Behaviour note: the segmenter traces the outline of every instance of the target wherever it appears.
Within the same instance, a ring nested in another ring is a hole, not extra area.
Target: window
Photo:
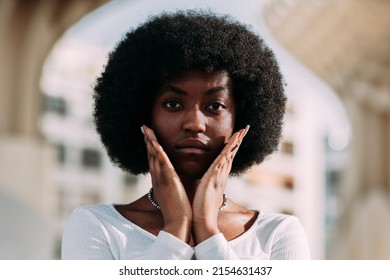
[[[124,176],[124,185],[127,187],[131,187],[135,186],[138,180],[138,177],[134,175],[129,173],[125,173]]]
[[[67,111],[66,101],[63,98],[59,97],[48,96],[44,96],[44,111],[54,113],[59,115],[64,116],[66,115]]]
[[[66,147],[62,144],[61,143],[56,145],[57,155],[57,160],[60,164],[64,164],[66,160]]]
[[[337,191],[337,187],[339,184],[342,178],[342,174],[340,170],[331,170],[327,172],[326,177],[327,183],[329,190],[333,193]]]
[[[81,205],[88,205],[101,203],[101,197],[99,193],[95,192],[89,192],[87,193],[83,193],[81,197]]]
[[[101,165],[101,153],[97,150],[89,148],[86,148],[82,150],[82,165],[89,168],[99,168]]]
[[[294,148],[293,143],[292,143],[288,141],[283,141],[281,144],[281,152],[285,154],[292,155],[293,155],[294,151]]]
[[[283,184],[285,188],[289,189],[293,189],[294,187],[294,179],[291,177],[285,177],[283,181]]]

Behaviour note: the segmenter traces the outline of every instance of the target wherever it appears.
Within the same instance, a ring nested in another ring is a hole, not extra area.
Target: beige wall
[[[335,233],[333,244],[328,257],[332,258],[373,259],[390,258],[390,16],[390,1],[343,0],[311,1],[312,0],[278,1],[269,1],[263,13],[270,29],[278,41],[294,55],[334,89],[343,102],[351,120],[353,132],[352,153],[346,176],[341,191],[342,215]]]
[[[309,1],[297,0],[294,5],[287,5],[282,1],[273,0],[265,14],[271,30],[282,44],[336,90],[349,112],[354,131],[353,154],[347,179],[342,190],[345,209],[338,231],[335,248],[329,256],[337,258],[390,258],[389,194],[390,190],[390,116],[390,66],[390,16],[390,2],[377,0]],[[107,1],[103,0],[39,0],[34,1],[12,0],[2,0],[0,4],[0,91],[0,188],[20,200],[42,209],[47,196],[46,187],[48,180],[41,171],[50,163],[50,148],[40,139],[37,124],[40,108],[39,82],[43,61],[55,42],[67,28],[84,15]],[[37,204],[30,202],[36,197]],[[280,4],[279,9],[272,8]]]

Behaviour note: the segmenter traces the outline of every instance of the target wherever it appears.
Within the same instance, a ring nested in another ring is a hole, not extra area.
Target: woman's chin
[[[203,176],[204,174],[207,170],[207,168],[203,167],[199,167],[199,165],[191,165],[190,164],[177,168],[175,168],[178,174],[182,181],[189,181],[200,180]]]

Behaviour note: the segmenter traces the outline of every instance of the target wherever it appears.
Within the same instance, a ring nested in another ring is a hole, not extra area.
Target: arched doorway
[[[107,1],[60,1],[38,1],[28,4],[20,0],[18,1],[3,1],[0,5],[0,35],[4,43],[0,47],[0,54],[2,63],[0,79],[1,90],[0,111],[0,181],[2,190],[26,204],[38,209],[44,215],[50,204],[43,201],[52,201],[43,170],[53,158],[52,151],[48,151],[38,132],[36,122],[40,109],[39,73],[46,55],[54,43],[69,26],[82,16]],[[367,88],[359,86],[353,90],[356,94],[348,95],[352,88],[345,83],[343,88],[336,87],[347,107],[360,141],[352,147],[355,164],[351,165],[353,169],[343,197],[346,205],[350,205],[360,193],[360,189],[371,190],[373,185],[379,186],[381,200],[388,199],[382,193],[388,193],[390,177],[389,166],[390,150],[387,143],[389,138],[388,93],[386,79],[378,79],[378,74],[372,77],[374,82]],[[379,59],[371,60],[382,63],[373,63],[374,72],[388,76],[388,60],[384,54],[389,53],[385,47],[390,45],[380,43],[385,36],[388,24],[384,21],[381,28],[376,30],[382,34],[375,33],[371,39],[366,41],[373,43],[366,47],[365,53],[378,54]],[[338,258],[371,258],[387,256],[389,250],[383,247],[379,249],[355,252],[346,249]],[[333,68],[329,71],[327,64],[311,65],[309,61],[302,59],[327,81],[327,74],[317,70],[326,69],[327,73],[333,73],[337,83],[337,72],[341,75],[346,68],[341,69]],[[387,13],[387,6],[378,6],[379,1],[374,1],[366,11],[370,12],[377,9],[376,18],[382,20],[387,17],[380,16]],[[360,11],[362,1],[355,1],[359,4],[348,1],[342,1],[343,11],[347,11],[349,6]],[[316,49],[310,48],[304,50],[308,54],[317,54]],[[382,93],[380,98],[372,98],[373,91]],[[313,38],[307,35],[295,40],[303,42],[303,38]],[[352,244],[363,244],[358,237]],[[388,218],[386,210],[382,209],[383,217]],[[375,152],[368,151],[367,147],[375,147]],[[324,26],[329,26],[329,21],[324,20]],[[360,40],[353,38],[349,42],[355,42]],[[366,57],[359,55],[351,55],[351,57]],[[315,30],[317,24],[312,24],[311,27]],[[371,164],[365,164],[367,158]],[[330,11],[324,8],[325,14]],[[345,232],[340,225],[341,233]],[[360,176],[364,176],[364,180],[360,180]],[[381,64],[385,67],[375,67]],[[376,139],[381,141],[372,143]],[[368,129],[371,133],[365,133]],[[358,195],[355,190],[359,189]],[[273,15],[272,11],[268,14]]]
[[[231,187],[229,195],[239,198],[241,193],[246,193],[247,197],[241,197],[241,202],[251,208],[266,208],[270,210],[294,214],[301,218],[309,234],[314,258],[325,258],[325,246],[326,214],[325,204],[326,188],[337,184],[326,180],[337,181],[338,174],[343,168],[343,161],[338,166],[327,162],[329,154],[333,151],[333,156],[347,145],[348,141],[343,144],[341,138],[348,139],[348,121],[341,104],[332,91],[321,83],[300,64],[278,51],[278,56],[283,66],[283,71],[286,75],[287,89],[290,99],[287,130],[281,149],[281,154],[273,156],[273,160],[267,161],[265,170],[256,169],[239,182],[233,182],[241,188]],[[52,74],[69,64],[57,77],[67,78],[54,87],[53,83],[43,82],[43,91],[48,98],[52,98],[53,111],[45,123],[50,123],[53,116],[61,122],[56,124],[52,123],[53,129],[47,128],[48,135],[59,150],[60,161],[67,157],[74,163],[81,160],[80,153],[83,148],[78,144],[84,142],[89,149],[99,153],[102,158],[105,151],[97,150],[97,138],[65,136],[61,132],[81,131],[77,124],[72,128],[60,131],[60,136],[52,133],[59,124],[68,123],[67,108],[65,104],[72,103],[77,107],[81,108],[79,104],[83,104],[86,115],[81,116],[81,123],[86,123],[92,128],[88,117],[90,113],[85,108],[90,108],[91,101],[80,101],[81,94],[90,98],[90,86],[100,67],[107,51],[114,45],[121,35],[116,24],[120,23],[124,28],[122,32],[137,24],[133,17],[128,17],[131,12],[139,15],[140,21],[160,9],[154,6],[147,9],[144,2],[121,4],[120,9],[105,14],[102,9],[89,18],[85,18],[82,25],[73,26],[73,31],[69,30],[75,37],[60,41],[62,50],[54,63],[54,57],[48,73]],[[127,179],[119,170],[108,168],[109,162],[105,159],[98,171],[108,176],[94,175],[99,180],[89,181],[73,172],[71,178],[78,178],[82,183],[66,180],[58,181],[57,191],[62,207],[62,219],[66,219],[72,209],[80,204],[118,201],[119,196],[123,198],[123,181]],[[226,11],[251,24],[258,24],[255,12],[249,18],[244,9],[240,9],[240,14]],[[66,160],[59,173],[69,174],[72,165]],[[138,196],[138,189],[133,189],[128,191],[127,197]],[[84,76],[84,86],[78,86],[74,79],[79,80]],[[79,66],[73,65],[72,57],[78,62],[84,62]],[[116,30],[116,35],[109,34],[111,30]],[[103,9],[109,9],[115,5],[108,5]],[[114,24],[109,19],[114,14]],[[99,26],[99,22],[104,22],[105,27]],[[303,172],[310,169],[310,176]],[[256,12],[260,12],[260,7],[256,5]],[[93,33],[98,30],[98,37]],[[85,194],[81,189],[88,189]],[[143,183],[138,181],[139,186]],[[286,168],[280,169],[282,165]],[[45,75],[44,80],[49,76]],[[267,176],[267,181],[263,180]]]

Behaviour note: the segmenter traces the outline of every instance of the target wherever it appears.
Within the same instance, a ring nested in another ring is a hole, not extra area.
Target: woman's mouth
[[[175,146],[175,150],[180,153],[185,154],[192,154],[201,155],[209,153],[210,149],[207,145],[207,144],[200,140],[195,138],[186,138],[177,145]]]
[[[185,154],[199,154],[197,155],[207,154],[208,152],[208,151],[201,149],[193,147],[185,147],[187,148],[182,148],[176,149],[177,152]]]

